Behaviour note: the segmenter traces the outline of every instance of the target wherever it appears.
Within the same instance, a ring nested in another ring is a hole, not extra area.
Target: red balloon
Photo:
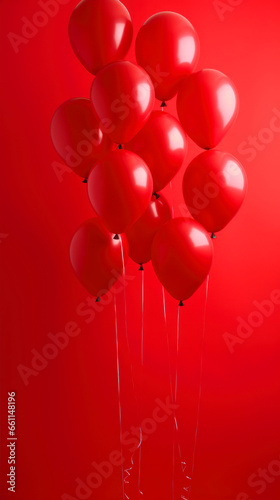
[[[106,65],[110,63],[124,58],[131,44],[133,32],[132,24],[129,12],[123,4],[117,0],[82,0],[76,7],[72,13],[69,23],[69,37],[74,53],[83,65],[90,73],[95,74]]]
[[[115,240],[113,234],[108,231],[100,219],[93,218],[83,223],[77,230],[72,239],[70,246],[70,259],[75,272],[79,280],[92,296],[100,297],[106,294],[123,273],[123,262],[126,263],[128,256],[128,245],[126,235],[121,235],[119,240]]]
[[[169,114],[159,111],[153,111],[147,123],[140,131],[130,142],[126,144],[126,148],[134,152],[143,158],[149,167],[153,177],[154,191],[162,190],[176,174],[180,168],[184,160],[187,150],[187,142],[185,133],[178,120]]]
[[[114,144],[110,140],[107,135],[104,135],[100,128],[93,112],[93,108],[89,99],[81,98],[75,98],[64,102],[54,113],[51,124],[51,137],[53,145],[57,152],[68,166],[78,175],[86,178],[90,171],[94,162],[112,150]]]
[[[235,157],[228,153],[215,150],[211,150],[201,154],[194,159],[187,168],[183,180],[183,191],[185,202],[192,216],[210,232],[217,232],[224,228],[238,211],[245,197],[247,189],[247,176],[241,164]]]
[[[161,194],[160,198],[153,198],[145,212],[126,233],[129,244],[129,255],[134,262],[141,264],[148,262],[151,258],[151,250],[154,237],[159,228],[171,218],[171,211],[167,201]]]
[[[108,230],[118,234],[124,232],[144,213],[148,206],[152,195],[152,176],[147,166],[142,158],[129,151],[118,149],[108,154],[104,159],[98,161],[94,166],[90,173],[88,180],[88,193],[90,201],[95,211],[102,219]]]
[[[157,233],[153,241],[152,250],[152,263],[156,274],[162,284],[169,293],[176,299],[181,301],[185,300],[191,296],[203,282],[209,273],[213,256],[213,247],[211,239],[203,227],[195,221],[189,218],[182,217],[173,219],[162,226]]]
[[[137,36],[135,49],[137,61],[149,74],[154,84],[157,99],[162,100],[169,100],[178,92],[179,86],[183,78],[187,76],[194,70],[199,58],[199,41],[198,36],[192,25],[186,18],[179,14],[172,12],[160,12],[150,17],[142,26]]]
[[[149,76],[143,69],[127,61],[120,61],[109,65],[99,72],[93,82],[91,90],[91,98],[94,110],[100,124],[101,129],[115,142],[121,144],[125,143],[132,139],[139,131],[147,121],[153,109],[155,99],[153,86]]]
[[[231,80],[225,75],[218,71],[210,69],[205,69],[192,75],[185,80],[179,90],[177,100],[177,110],[179,118],[186,132],[196,144],[202,148],[207,149],[213,148],[219,143],[233,123],[237,116],[239,108],[239,100],[237,91]]]

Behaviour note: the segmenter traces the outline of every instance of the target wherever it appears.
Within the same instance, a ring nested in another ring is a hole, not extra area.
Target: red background
[[[90,316],[79,316],[76,309],[89,296],[75,277],[69,262],[68,246],[76,227],[92,215],[84,184],[74,173],[65,173],[60,183],[51,164],[59,159],[50,142],[49,125],[53,112],[63,100],[78,96],[88,97],[92,78],[80,64],[71,50],[67,34],[68,18],[77,1],[69,0],[44,27],[15,53],[7,36],[10,32],[21,34],[24,16],[30,20],[42,8],[33,0],[2,0],[0,5],[2,102],[1,137],[1,372],[1,453],[0,498],[5,500],[11,497],[6,485],[7,461],[7,391],[17,391],[17,489],[13,497],[19,500],[56,500],[66,493],[75,498],[76,478],[85,479],[93,470],[92,463],[106,460],[110,452],[119,448],[115,340],[113,303],[104,306],[89,323]],[[239,316],[246,320],[255,309],[253,302],[269,299],[272,291],[280,287],[279,246],[280,242],[279,149],[280,132],[263,132],[274,115],[273,108],[280,110],[279,31],[280,5],[274,0],[245,0],[226,12],[221,21],[211,0],[190,1],[174,0],[125,0],[134,24],[134,35],[149,16],[161,10],[173,10],[185,15],[195,26],[201,41],[200,68],[211,67],[222,71],[232,78],[240,93],[241,108],[238,120],[219,147],[234,154],[243,164],[248,174],[249,186],[248,194],[240,213],[215,241],[215,259],[210,276],[200,421],[191,496],[191,500],[225,500],[249,499],[277,500],[280,493],[280,477],[271,477],[262,496],[247,481],[250,476],[280,458],[279,419],[279,389],[280,305],[276,305],[273,313],[230,353],[224,339],[225,331],[236,335]],[[181,335],[179,368],[178,417],[183,457],[191,463],[196,418],[205,288],[205,284],[181,311]],[[166,399],[169,389],[161,288],[150,265],[145,266],[144,367],[143,417],[151,417],[157,398]],[[145,500],[171,499],[172,421],[169,417],[143,444],[143,490]],[[31,368],[32,348],[40,352],[50,341],[47,334],[62,332],[69,321],[76,321],[81,331],[37,376],[31,375],[26,386],[17,370],[19,363]],[[141,324],[141,274],[131,261],[126,272],[135,278],[127,284],[128,332],[134,366],[138,367]],[[138,422],[130,389],[128,359],[125,350],[123,313],[125,296],[118,294],[117,301],[120,330],[124,428],[128,430]],[[89,498],[114,500],[121,498],[121,470],[117,468]],[[173,194],[166,188],[166,196],[174,203],[175,215],[181,215],[182,194],[181,183],[185,166],[173,182]],[[168,296],[167,301],[168,330],[171,342],[175,340],[177,303]],[[244,141],[259,134],[267,141],[253,154],[244,154]],[[190,140],[190,146],[185,165],[200,151]],[[127,58],[134,62],[133,46]],[[167,110],[175,113],[175,100]],[[181,495],[177,481],[177,499]]]

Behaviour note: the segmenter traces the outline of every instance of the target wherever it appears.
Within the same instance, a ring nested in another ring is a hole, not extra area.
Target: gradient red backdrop
[[[15,51],[10,33],[22,36],[22,27],[42,10],[42,2],[30,0],[2,0],[0,6],[1,28],[1,219],[0,234],[1,270],[1,450],[0,499],[37,500],[76,499],[77,478],[84,482],[95,469],[92,463],[105,461],[113,450],[119,450],[118,407],[113,303],[100,303],[98,312],[86,303],[89,295],[78,282],[69,263],[68,245],[77,226],[92,215],[85,186],[75,174],[66,172],[59,178],[53,164],[60,161],[51,144],[48,126],[54,111],[63,100],[78,96],[88,97],[92,79],[73,54],[67,35],[68,20],[77,0],[61,0],[59,11],[35,32],[31,30]],[[214,242],[215,256],[209,283],[201,408],[191,500],[278,500],[280,493],[280,472],[275,461],[280,460],[279,407],[280,305],[276,303],[268,316],[253,316],[257,303],[270,299],[272,292],[280,288],[279,248],[280,244],[279,145],[280,136],[279,3],[275,0],[214,1],[150,0],[125,0],[134,24],[134,37],[143,22],[153,13],[163,10],[177,11],[188,18],[196,28],[201,42],[200,68],[208,67],[220,70],[233,79],[239,91],[241,107],[238,120],[219,147],[235,155],[246,168],[249,184],[248,195],[239,214]],[[205,289],[204,285],[181,309],[181,334],[179,364],[178,417],[183,457],[190,468],[193,449],[197,407]],[[161,287],[149,263],[145,268],[144,359],[141,418],[151,417],[159,399],[164,402],[169,393],[168,367]],[[172,471],[172,417],[155,429],[143,443],[142,489],[146,500],[171,499]],[[139,374],[139,355],[141,324],[141,274],[130,260],[127,270],[129,278],[126,285],[128,334],[135,374]],[[116,295],[120,331],[123,425],[130,435],[139,422],[131,389],[129,364],[124,335],[124,294]],[[32,369],[32,349],[40,353],[51,341],[49,335],[64,331],[69,322],[76,322],[76,336],[38,371],[30,372],[26,385],[17,368],[21,365]],[[7,491],[7,391],[15,391],[17,400],[16,494]],[[121,469],[118,465],[100,487],[83,494],[85,499],[116,500],[121,498]],[[189,151],[184,166],[173,182],[173,193],[166,187],[165,192],[177,215],[183,214],[182,176],[189,161],[200,151],[190,140]],[[167,320],[169,337],[173,347],[176,333],[177,302],[167,296]],[[236,336],[240,317],[256,325],[230,350],[225,339],[231,334]],[[176,498],[181,498],[181,479],[178,472]],[[133,45],[126,59],[135,61]],[[127,465],[130,445],[123,446]],[[175,99],[167,109],[175,115]],[[135,497],[132,477],[131,500]]]

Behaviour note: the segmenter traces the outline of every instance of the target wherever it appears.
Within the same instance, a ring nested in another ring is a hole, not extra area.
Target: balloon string
[[[165,291],[163,286],[162,285],[163,303],[163,308],[165,324],[166,338],[168,353],[168,359],[169,375],[170,389],[171,399],[173,402],[173,393],[172,380],[171,371],[170,352],[170,347],[168,334],[167,327],[166,308]]]
[[[165,292],[164,287],[162,286],[164,319],[165,321],[166,337],[168,353],[169,375],[170,385],[171,399],[176,404],[177,396],[178,376],[177,363],[179,351],[179,344],[180,322],[180,316],[179,318],[180,311],[178,306],[177,325],[176,350],[176,363],[175,386],[175,390],[173,393],[172,378],[171,374],[170,349],[170,345],[169,341],[167,328],[166,309]],[[174,416],[173,441],[173,465],[172,488],[172,497],[174,500],[175,494],[175,460],[176,438],[177,434],[177,444],[182,473],[186,481],[188,481],[191,479],[186,473],[187,466],[186,462],[182,460],[182,455],[180,443],[179,438],[179,428],[177,418],[174,411],[173,418]],[[189,487],[183,486],[183,492],[180,498],[183,500],[189,500],[184,496],[187,491]]]
[[[178,376],[178,365],[179,343],[179,339],[180,317],[180,308],[178,305],[177,320],[176,345],[176,352],[175,369],[175,373],[174,396],[174,405],[176,405],[177,401]],[[172,496],[173,500],[174,500],[175,496],[175,454],[176,438],[176,434],[178,437],[178,424],[175,412],[175,408],[174,410],[174,424],[173,447],[173,462],[172,485]],[[179,453],[181,456],[179,444],[179,440],[178,441],[178,445]]]
[[[176,362],[175,381],[175,394],[174,398],[175,404],[177,400],[177,396],[178,378],[178,363],[179,345],[179,338],[180,320],[180,308],[178,305],[177,320],[177,326],[176,345]]]
[[[169,186],[170,184],[171,200],[171,206],[172,218],[174,218],[174,204],[173,189],[172,183],[170,180]]]
[[[127,314],[127,304],[126,295],[125,284],[124,286],[124,301],[125,321],[125,334],[127,347],[130,361],[130,366],[131,378],[133,390],[134,397],[138,413],[139,413],[139,407],[137,399],[135,386],[133,372],[131,360],[131,353],[129,341],[128,336]],[[122,263],[123,275],[125,278],[125,272],[126,274],[125,268],[124,255],[122,237],[120,237],[121,252],[122,258]]]
[[[127,310],[126,301],[126,297],[125,284],[124,286],[124,299],[125,317],[125,326],[126,338],[128,344],[127,327]],[[120,235],[121,254],[122,258],[122,265],[123,275],[125,279],[125,270],[124,255],[122,238]]]
[[[171,370],[171,363],[170,346],[167,325],[166,308],[165,291],[162,285],[163,305],[163,309],[165,325],[166,337],[168,356],[169,378],[171,399],[174,405],[176,402],[176,398],[175,394],[177,394],[177,370],[175,376],[175,387],[173,391],[173,388]],[[175,454],[176,434],[178,431],[178,425],[175,413],[175,409],[173,412],[174,425],[173,428],[173,434],[172,457],[172,500],[174,500],[175,496]],[[178,442],[179,455],[181,456],[179,441]],[[178,351],[178,338],[177,341],[177,346],[176,351]],[[178,317],[179,315],[179,307],[178,309]],[[178,331],[178,323],[177,325],[177,333]]]
[[[122,492],[123,500],[125,499],[124,479],[123,450],[123,442],[122,419],[121,401],[120,380],[120,373],[119,352],[118,329],[117,317],[116,296],[114,296],[114,304],[115,322],[116,344],[116,354],[117,370],[118,392],[118,400],[119,414],[120,436],[120,442],[121,458],[122,488]]]
[[[141,367],[143,368],[144,353],[143,349],[144,345],[143,339],[144,341],[144,272],[142,272],[142,288],[141,286],[142,292],[142,320],[141,325],[142,323],[141,332]]]
[[[181,500],[189,500],[185,495],[189,493],[190,486],[187,486],[188,481],[192,478],[188,476],[186,472],[187,466],[186,462],[182,460],[182,456],[181,449],[179,441],[179,430],[177,420],[175,415],[175,424],[177,432],[178,440],[178,447],[181,470],[183,477],[186,482],[182,487],[183,490],[180,496]],[[175,394],[174,403],[176,404],[177,400],[178,376],[178,369],[179,347],[180,325],[180,311],[182,307],[178,306],[177,321],[177,326],[176,349],[176,363],[175,386]],[[174,447],[175,449],[175,442]],[[175,469],[175,463],[174,466]]]
[[[126,292],[124,287],[124,300],[125,322],[125,333],[126,341],[130,363],[130,367],[131,377],[133,392],[134,397],[137,411],[138,419],[140,422],[140,413],[139,404],[137,398],[132,366],[131,359],[131,353],[129,341],[128,336],[127,313],[127,309]],[[127,468],[124,470],[126,474],[124,478],[124,484],[130,484],[130,478],[134,465],[134,455],[138,449],[141,450],[142,440],[142,430],[140,426],[139,435],[139,443],[136,449],[132,454],[130,459],[131,463],[131,467]],[[125,278],[125,268],[124,255],[122,238],[120,235],[120,240],[122,260],[122,264],[123,274]],[[125,493],[125,499],[129,500],[129,496]],[[139,493],[143,494],[142,493],[139,489]]]
[[[144,361],[144,272],[142,272],[141,296],[142,300],[141,315],[141,343],[140,347],[141,357],[141,371],[143,375]],[[139,446],[139,465],[138,480],[138,484],[139,496],[143,495],[143,492],[141,490],[141,476],[142,454],[142,431],[141,424],[140,422],[141,442]],[[143,389],[142,392],[142,398],[143,396]]]
[[[126,484],[130,484],[130,478],[132,471],[134,467],[134,456],[137,450],[139,450],[139,454],[140,453],[142,442],[142,430],[140,427],[139,434],[139,443],[137,447],[133,453],[132,453],[130,461],[131,461],[131,467],[129,467],[124,470],[126,474],[124,478],[124,483]],[[128,495],[125,492],[125,498],[128,500],[130,500]],[[142,490],[141,492],[139,488],[139,495],[143,495]]]
[[[195,439],[193,452],[191,472],[191,477],[193,477],[195,462],[195,454],[197,445],[198,431],[200,411],[201,401],[202,390],[203,370],[203,360],[205,341],[206,319],[206,313],[208,297],[209,285],[209,274],[207,277],[206,284],[205,303],[203,319],[203,323],[202,344],[200,364],[200,371],[199,394],[198,399],[197,418],[195,434]],[[190,484],[189,493],[190,495],[191,490],[191,486]]]

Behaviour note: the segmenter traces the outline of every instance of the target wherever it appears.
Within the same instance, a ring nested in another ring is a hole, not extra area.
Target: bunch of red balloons
[[[181,303],[192,295],[208,275],[212,261],[213,247],[210,235],[224,228],[240,208],[246,192],[246,175],[239,161],[230,154],[213,149],[221,140],[233,123],[238,112],[238,94],[232,81],[221,72],[211,69],[194,72],[199,58],[199,38],[191,23],[182,15],[171,12],[160,12],[149,18],[138,32],[135,46],[137,65],[123,59],[130,48],[133,32],[131,18],[125,6],[118,0],[82,0],[73,11],[69,23],[69,37],[74,53],[87,70],[95,76],[91,88],[90,98],[77,98],[66,101],[55,112],[50,126],[53,145],[66,164],[87,182],[89,200],[98,216],[83,223],[74,234],[70,247],[70,258],[78,278],[92,295],[99,297],[105,294],[123,271],[128,256],[141,265],[151,260],[157,276],[168,292]],[[183,180],[183,195],[191,217],[172,218],[169,204],[162,194],[158,194],[178,172],[183,163],[187,150],[187,135],[205,151],[194,159],[187,168]],[[179,121],[164,110],[166,102],[176,96]],[[161,101],[161,111],[154,110],[156,98]]]

